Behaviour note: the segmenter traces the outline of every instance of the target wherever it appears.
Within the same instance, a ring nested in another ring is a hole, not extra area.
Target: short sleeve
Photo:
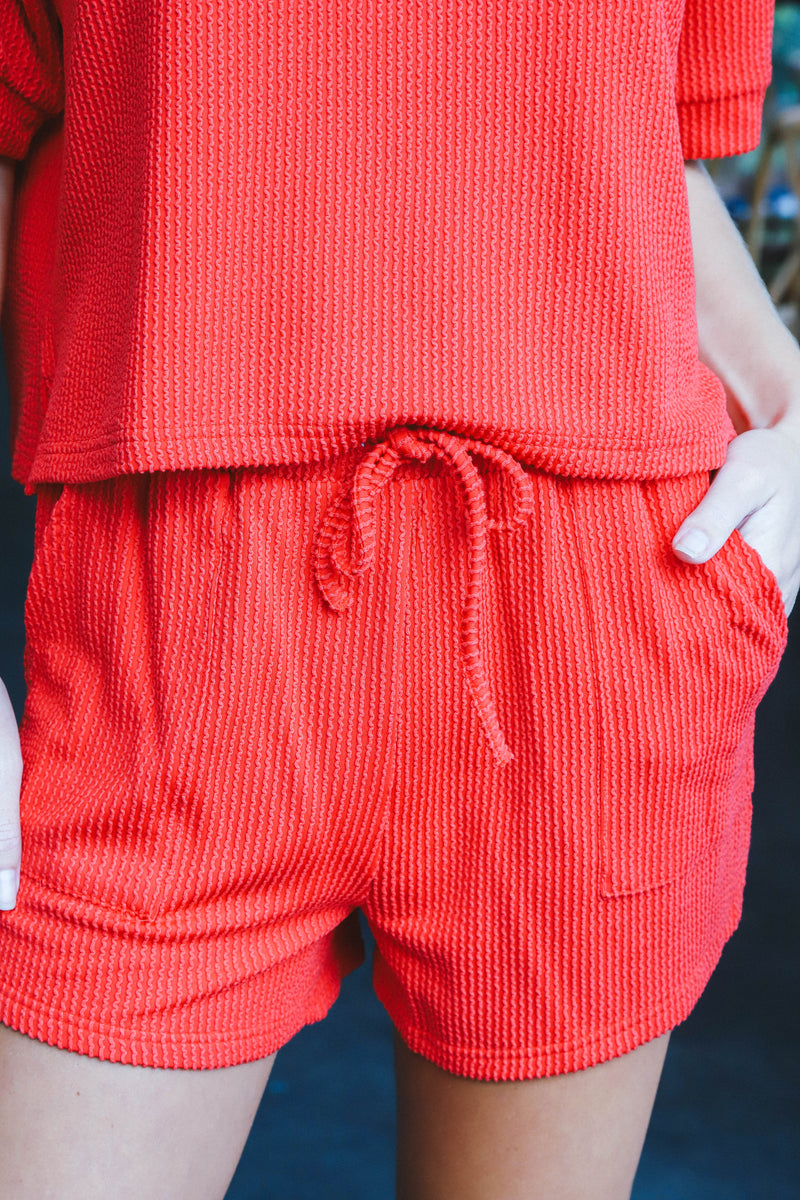
[[[678,50],[676,77],[676,96],[683,157],[687,159],[720,157],[742,153],[756,148],[760,142],[763,106],[766,90],[772,75],[772,48],[774,17],[774,0],[686,0]]]
[[[35,133],[46,119],[61,112],[64,106],[63,46],[61,26],[51,0],[0,0],[0,155],[17,159],[24,158]]]

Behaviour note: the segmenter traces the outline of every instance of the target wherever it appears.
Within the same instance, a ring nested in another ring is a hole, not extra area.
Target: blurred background
[[[800,680],[799,605],[791,614],[789,644],[777,677],[758,710],[756,730],[756,778],[752,843],[742,920],[696,1009],[673,1035],[633,1195],[635,1200],[800,1200]],[[226,1200],[392,1200],[394,1184],[394,1107],[390,1021],[372,993],[369,961],[344,982],[342,993],[327,1020],[302,1031],[280,1054]],[[775,15],[773,78],[765,103],[762,139],[758,150],[734,158],[705,161],[788,327],[800,337],[800,3],[777,3]],[[0,628],[0,670],[19,718],[25,700],[22,667],[24,597],[32,550],[34,503],[10,477],[7,382],[0,357],[0,500],[5,517],[0,524]],[[372,941],[363,925],[369,955]]]

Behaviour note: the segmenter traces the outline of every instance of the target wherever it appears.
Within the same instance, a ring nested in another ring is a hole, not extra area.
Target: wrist
[[[776,404],[774,414],[761,420],[752,420],[743,415],[743,409],[729,403],[729,415],[738,435],[763,430],[773,431],[790,440],[800,448],[800,399],[782,404]]]
[[[795,403],[794,406],[788,409],[784,416],[775,421],[768,427],[772,429],[795,442],[800,448],[800,404]]]
[[[732,353],[712,355],[701,351],[700,359],[720,380],[724,389],[729,417],[738,434],[753,429],[777,427],[800,436],[800,345],[776,315],[775,321],[762,323],[754,319],[742,336],[742,353],[736,358]]]

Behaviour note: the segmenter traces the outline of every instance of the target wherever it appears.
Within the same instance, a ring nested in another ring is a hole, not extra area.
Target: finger
[[[16,718],[6,689],[0,679],[0,910],[7,911],[15,907],[19,881],[21,850],[21,839],[19,809],[19,798],[22,773],[22,760]]]
[[[715,474],[706,493],[696,507],[682,523],[673,538],[672,547],[679,558],[695,563],[707,561],[719,550],[729,537],[756,508],[767,500],[763,473],[753,469],[752,465],[728,460]]]

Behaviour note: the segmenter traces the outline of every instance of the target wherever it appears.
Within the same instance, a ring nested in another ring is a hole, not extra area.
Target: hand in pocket
[[[9,910],[15,907],[17,890],[19,885],[21,840],[20,831],[19,801],[22,766],[19,737],[15,715],[5,687],[0,680],[0,910]]]
[[[750,429],[729,442],[725,464],[714,473],[708,492],[681,525],[672,541],[673,550],[681,560],[693,563],[704,562],[714,556],[736,528],[745,542],[755,549],[778,582],[787,615],[792,611],[800,586],[800,442],[775,428]]]

